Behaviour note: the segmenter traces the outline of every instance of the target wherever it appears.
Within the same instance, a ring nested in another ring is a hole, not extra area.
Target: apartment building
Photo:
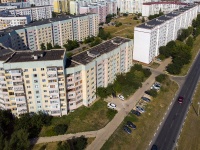
[[[154,19],[142,24],[135,27],[134,30],[134,44],[133,59],[144,63],[149,64],[155,57],[159,55],[159,47],[161,46],[165,46],[169,41],[177,39],[177,35],[179,30],[191,26],[192,22],[192,20],[196,18],[197,16],[198,6],[195,4],[190,4],[177,10],[171,12],[167,14]]]
[[[105,22],[106,20],[106,16],[109,14],[117,14],[117,1],[115,0],[108,0],[104,1],[99,1],[95,2],[87,1],[70,1],[70,14],[78,14],[91,13],[95,13],[99,15],[99,22]]]
[[[30,16],[22,16],[6,15],[0,15],[0,30],[15,26],[28,24],[29,23],[31,22]]]
[[[20,116],[20,114],[34,112],[42,111],[54,116],[59,116],[66,115],[68,111],[67,101],[66,97],[65,76],[65,64],[66,60],[65,55],[65,51],[63,50],[37,51],[33,52],[29,51],[23,52],[12,52],[9,50],[1,49],[0,51],[6,52],[6,54],[0,56],[0,109],[9,109],[16,116]]]
[[[117,7],[120,8],[120,13],[142,13],[142,7],[143,3],[150,2],[152,1],[150,0],[117,0]]]
[[[16,0],[1,0],[1,3],[5,3],[12,2],[16,2]]]
[[[0,11],[12,9],[17,9],[17,6],[12,6],[4,5],[0,5]]]
[[[66,69],[66,80],[67,84],[66,86],[69,109],[69,111],[73,110],[83,105],[88,106],[96,99],[96,89],[99,87],[106,87],[109,83],[113,83],[117,73],[123,73],[128,72],[132,65],[133,40],[128,39],[119,37],[115,37],[115,38],[98,45],[88,50],[78,54],[72,57],[71,62]]]
[[[29,3],[34,5],[37,6],[42,6],[49,5],[53,5],[53,1],[55,0],[26,0],[26,2],[30,2]]]
[[[44,19],[52,18],[52,16],[53,6],[49,5],[50,6],[45,6],[31,7],[27,8],[13,9],[7,10],[13,15],[28,15],[30,16],[32,21],[34,21]]]
[[[53,3],[54,8],[54,12],[60,13],[63,12],[69,12],[69,1],[71,0],[54,0]]]
[[[40,49],[40,46],[43,42],[44,44],[51,43],[54,45],[58,44],[58,45],[62,46],[66,44],[67,40],[73,40],[82,41],[89,36],[96,36],[98,35],[99,27],[99,22],[98,15],[96,14],[83,14],[85,15],[73,16],[62,16],[57,18],[47,19],[43,20],[39,22],[35,22],[24,26],[16,26],[11,28],[5,29],[0,32],[0,43],[5,46],[17,50],[22,50],[29,49],[34,51]]]
[[[142,8],[142,16],[144,16],[148,17],[150,15],[159,14],[160,10],[161,11],[165,14],[169,13],[174,10],[178,9],[187,5],[187,3],[183,3],[176,1],[178,2],[174,1],[164,1],[166,2],[162,1],[164,2],[151,2],[143,3]]]

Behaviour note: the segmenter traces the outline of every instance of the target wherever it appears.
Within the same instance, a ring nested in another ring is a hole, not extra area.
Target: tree
[[[111,36],[110,32],[105,32],[103,28],[99,28],[99,32],[98,37],[99,37],[103,40],[107,40],[107,39],[111,38]]]
[[[162,83],[166,80],[167,76],[166,74],[161,74],[155,77],[155,79],[156,81]]]
[[[73,55],[73,53],[69,52],[66,53],[67,58],[71,59],[71,58]]]
[[[9,142],[9,147],[11,150],[15,149],[16,150],[28,150],[30,145],[28,138],[28,136],[29,136],[27,131],[23,129],[19,129],[21,130],[16,131],[13,133]]]
[[[86,148],[87,143],[87,139],[83,136],[80,137],[73,139],[72,138],[73,142],[74,149],[78,150],[82,150]]]
[[[187,45],[192,48],[194,43],[194,41],[192,37],[190,36],[189,36],[186,42]]]
[[[144,17],[142,17],[142,23],[146,22],[145,21]]]
[[[47,43],[47,50],[51,50],[53,48],[51,43]]]
[[[68,126],[65,124],[59,124],[54,127],[54,132],[58,135],[65,134],[67,130]]]
[[[52,12],[52,18],[55,18],[57,16],[55,12],[53,10]]]
[[[4,146],[4,137],[2,133],[0,131],[0,150],[3,150]]]
[[[53,48],[54,49],[60,49],[62,47],[57,44],[55,44]]]
[[[106,22],[107,24],[111,22],[109,21],[111,21],[113,16],[110,14],[109,13],[106,17]]]
[[[105,88],[103,87],[98,87],[96,91],[96,94],[102,99],[108,98],[107,97],[107,93]]]
[[[98,37],[96,37],[94,41],[90,44],[91,47],[95,46],[101,43],[103,41]]]
[[[67,44],[62,45],[67,49],[65,50],[70,51],[78,47],[79,47],[79,43],[75,40],[74,41],[70,40],[69,41],[68,39]]]
[[[45,44],[43,42],[40,46],[41,51],[42,50],[46,50]]]
[[[57,145],[57,150],[70,150],[70,146],[68,142],[59,142]]]

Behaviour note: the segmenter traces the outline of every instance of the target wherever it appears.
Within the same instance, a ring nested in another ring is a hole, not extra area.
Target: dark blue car
[[[131,134],[131,132],[132,132],[130,128],[126,126],[123,126],[123,129],[126,133]]]

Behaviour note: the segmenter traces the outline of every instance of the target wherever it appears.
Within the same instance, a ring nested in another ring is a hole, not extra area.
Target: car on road
[[[136,125],[131,122],[132,121],[127,121],[127,126],[133,129],[136,129]]]
[[[119,94],[118,97],[120,100],[124,101],[125,100],[124,96]]]
[[[141,99],[147,102],[150,102],[150,99],[146,97],[141,97]]]
[[[108,103],[107,106],[108,108],[112,109],[116,109],[116,104],[112,103]]]
[[[144,113],[145,111],[142,107],[138,106],[136,106],[136,110],[140,112],[140,113]]]
[[[182,104],[183,102],[183,98],[184,97],[180,96],[178,98],[178,103]]]
[[[152,145],[151,150],[158,150],[158,149],[157,145],[153,144],[155,145]]]
[[[132,132],[130,128],[126,126],[123,126],[123,129],[126,133],[131,134],[131,132]]]
[[[135,116],[140,116],[141,114],[139,111],[135,110],[131,110],[131,113],[137,115]]]

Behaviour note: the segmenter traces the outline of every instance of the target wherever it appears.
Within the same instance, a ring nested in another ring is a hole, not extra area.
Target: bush
[[[68,126],[65,124],[59,124],[54,127],[54,131],[57,135],[64,134],[66,133]]]
[[[167,75],[163,74],[159,74],[161,75],[156,76],[155,80],[158,82],[162,83],[167,79]]]
[[[153,97],[155,98],[157,95],[158,94],[156,90],[155,89],[151,89],[147,91],[149,92],[149,94]]]

